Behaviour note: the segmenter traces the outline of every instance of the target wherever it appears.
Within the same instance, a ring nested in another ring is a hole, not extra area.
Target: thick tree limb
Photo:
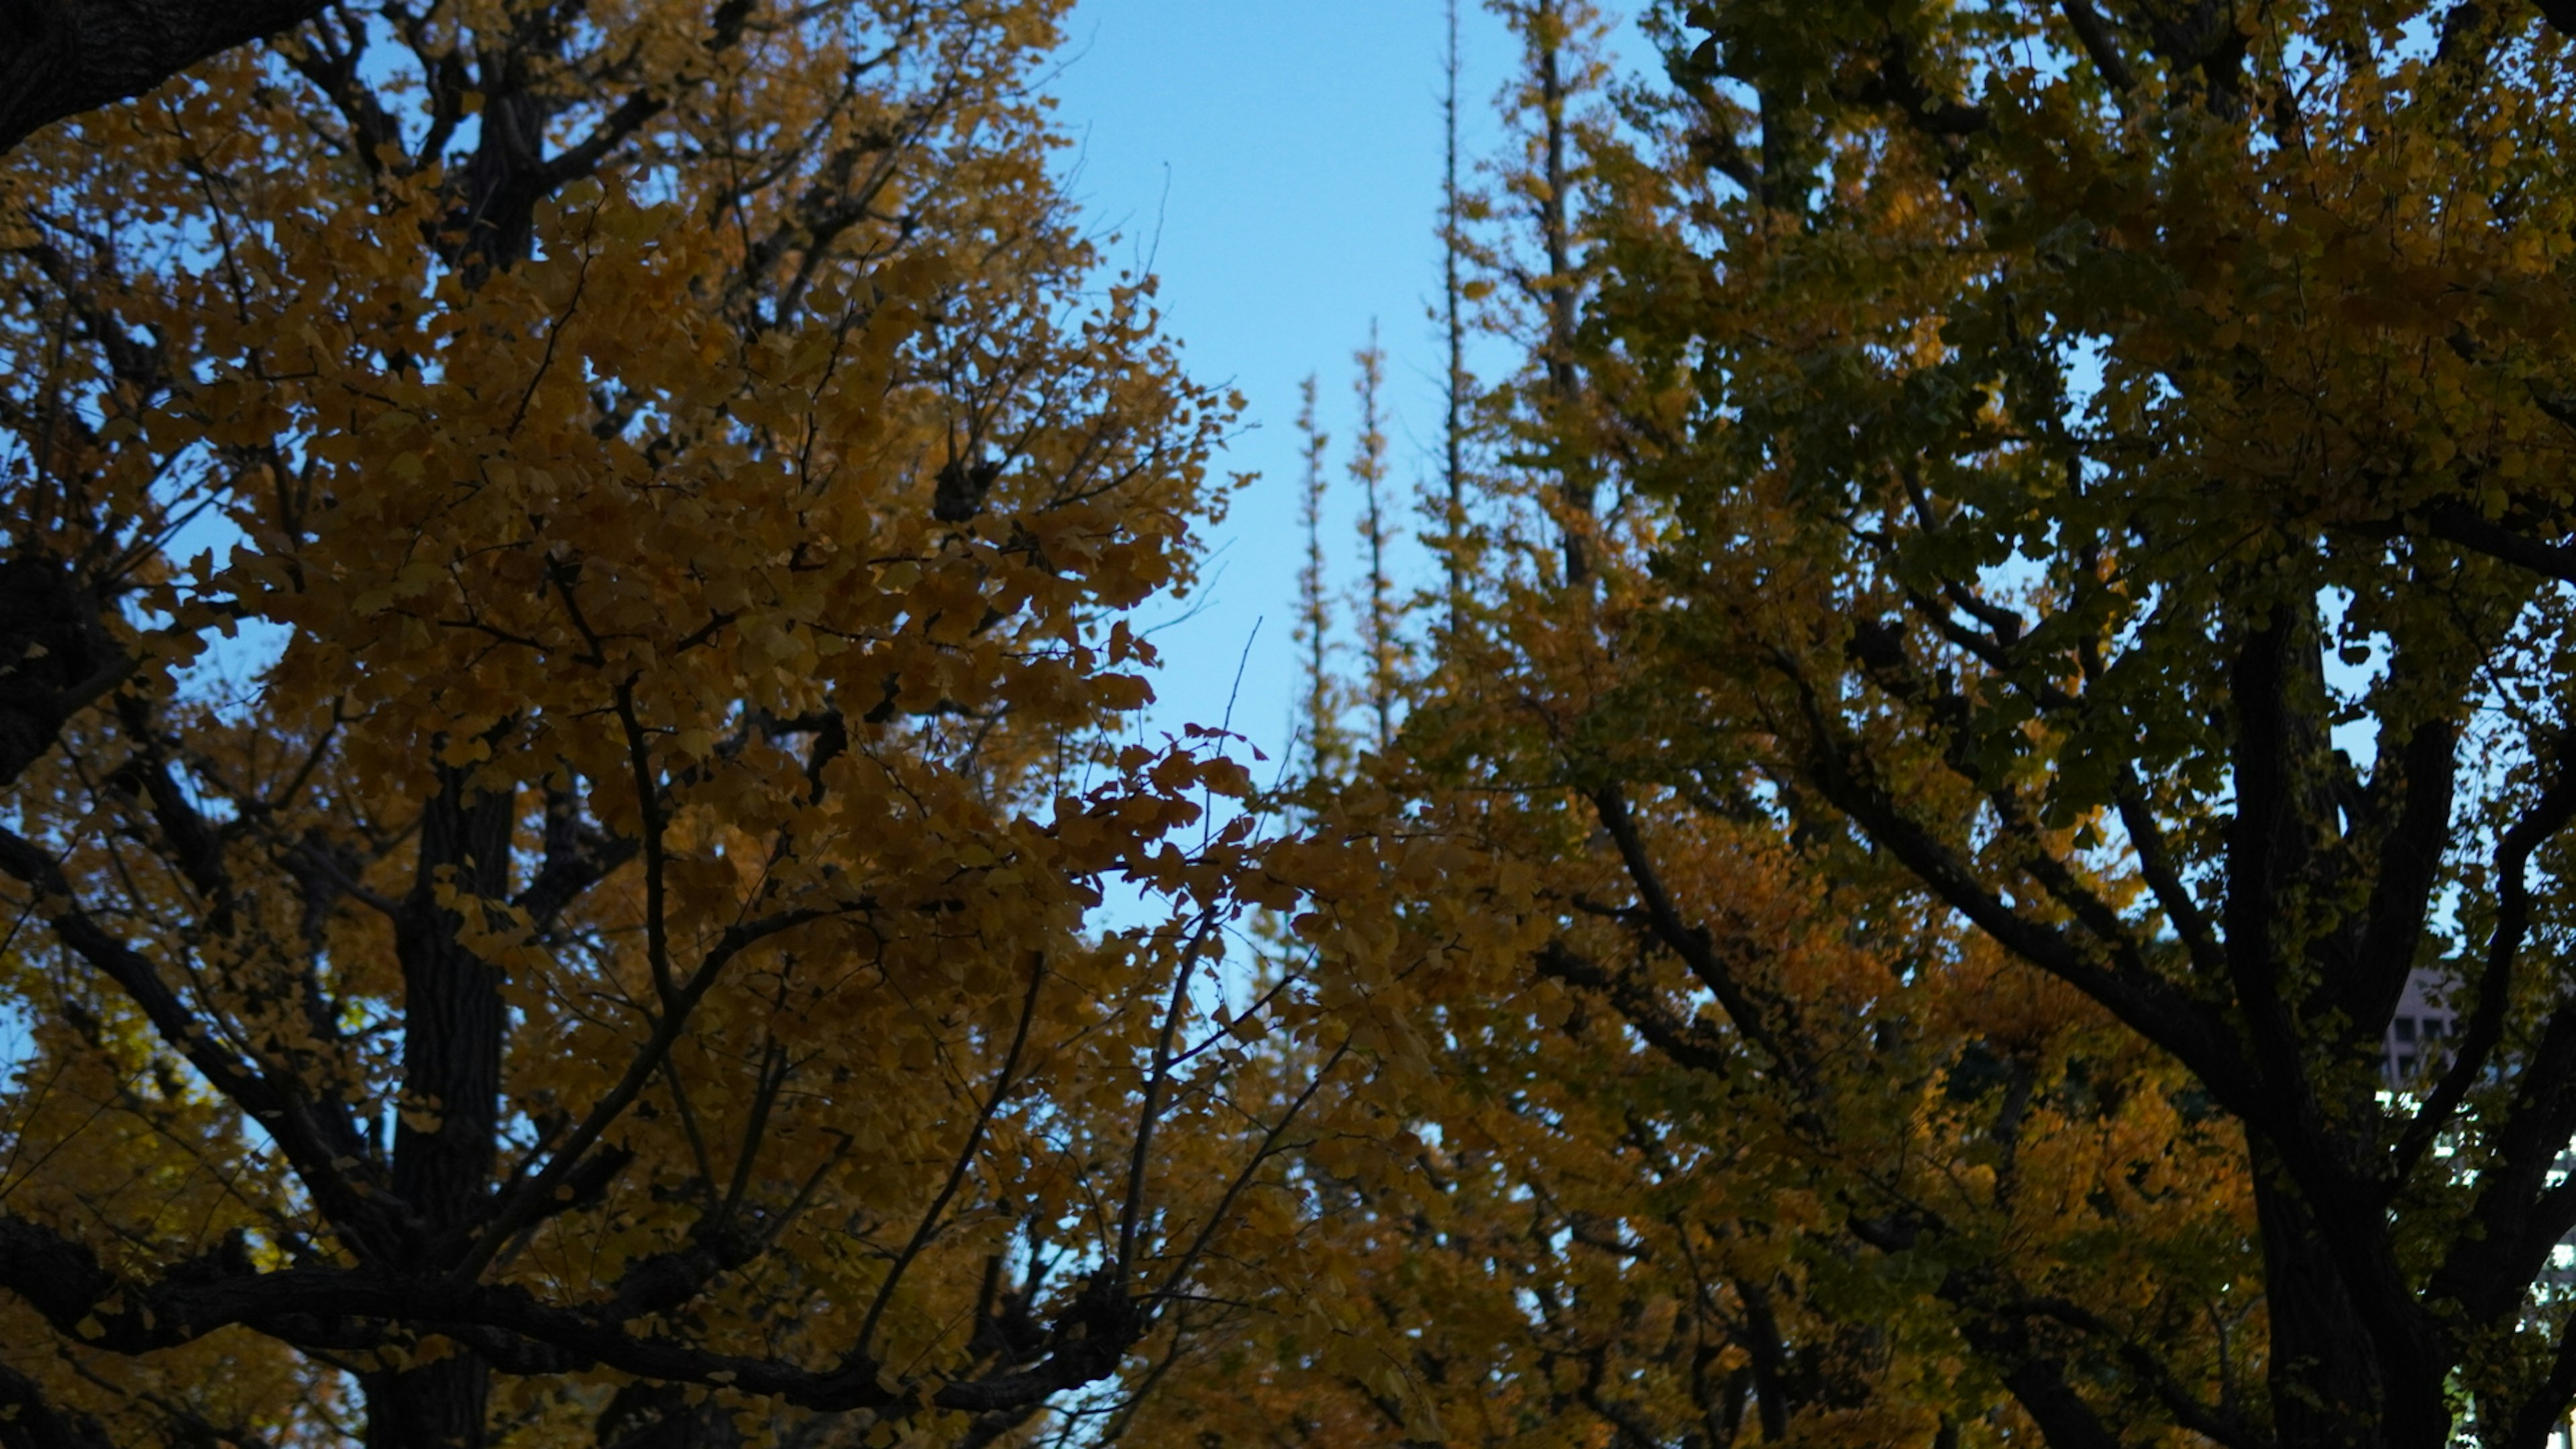
[[[2373,1041],[2398,1003],[2423,938],[2440,875],[2440,867],[2456,792],[2455,756],[2459,731],[2455,722],[2443,718],[2418,724],[2395,753],[2393,782],[2374,777],[2374,785],[2384,793],[2390,784],[2401,796],[2395,820],[2383,824],[2366,923],[2350,977],[2339,987],[2337,1003]]]
[[[34,1381],[0,1362],[0,1449],[117,1449],[104,1428],[87,1415],[52,1404]]]
[[[1785,1005],[1759,1000],[1706,929],[1687,922],[1663,881],[1622,792],[1616,785],[1602,787],[1591,795],[1598,819],[1612,838],[1645,911],[1655,938],[1681,958],[1700,982],[1710,990],[1746,1038],[1799,1081],[1802,1089],[1812,1090],[1813,1069],[1798,1046],[1799,1038]]]
[[[2576,1130],[2576,1043],[2576,1006],[2562,1004],[2551,1016],[2529,1058],[2532,1066],[2518,1077],[2501,1125],[2488,1132],[2492,1158],[2480,1177],[2473,1217],[2476,1228],[2455,1238],[2446,1257],[2426,1287],[2427,1298],[2456,1300],[2471,1323],[2493,1323],[2521,1313],[2529,1285],[2545,1270],[2557,1243],[2576,1227],[2576,1185],[2545,1186]]]
[[[1991,1271],[1963,1265],[1944,1274],[1934,1293],[1957,1313],[1961,1335],[1978,1356],[1992,1366],[2016,1400],[2037,1424],[2049,1449],[2126,1449],[2122,1440],[2069,1382],[2066,1359],[2040,1325],[2052,1320],[2081,1333],[2099,1325],[2096,1319],[2078,1323],[2049,1312],[2032,1312],[2029,1300],[2016,1297]],[[1911,1210],[1898,1219],[1883,1220],[1849,1218],[1847,1226],[1863,1242],[1891,1255],[1914,1249],[1926,1235],[1947,1232],[1935,1216]]]
[[[2175,864],[2167,839],[2133,766],[2124,764],[2113,796],[2124,829],[2137,856],[2140,871],[2196,968],[2212,978],[2224,974],[2225,958],[2198,900]]]
[[[2238,643],[2228,677],[2238,724],[2233,766],[2237,805],[2226,832],[2226,899],[2221,921],[2229,969],[2257,1070],[2270,1094],[2295,1093],[2302,1117],[2312,1113],[2297,1033],[2283,993],[2279,911],[2285,888],[2298,873],[2300,831],[2289,680],[2292,627],[2284,608]]]
[[[2111,90],[2117,94],[2124,94],[2135,88],[2136,79],[2109,27],[2089,0],[2061,0],[2061,9],[2085,50]]]
[[[1562,941],[1552,941],[1537,954],[1536,964],[1541,974],[1577,988],[1601,994],[1659,1053],[1680,1067],[1722,1076],[1736,1063],[1737,1051],[1698,1021],[1684,1021],[1657,996],[1626,973],[1613,973],[1567,947]]]
[[[12,148],[45,125],[148,92],[198,62],[227,50],[293,28],[325,10],[324,0],[0,0],[0,153]]]
[[[1899,35],[1891,34],[1881,48],[1876,68],[1848,97],[1857,104],[1893,107],[1912,127],[1930,136],[1947,140],[1983,135],[1991,128],[1991,118],[1985,108],[1939,95],[1914,67],[1912,45]]]
[[[2182,1060],[2230,1112],[2249,1122],[2278,1127],[2280,1104],[2263,1090],[2237,1050],[2199,1006],[2170,983],[2141,970],[2105,962],[2051,924],[2031,918],[2005,902],[1953,848],[1908,815],[1841,743],[1823,706],[1804,679],[1792,673],[1810,738],[1807,771],[1822,797],[1902,863],[1936,895],[2016,956],[2095,999],[2148,1040]]]
[[[2028,1334],[1991,1320],[1972,1319],[1962,1325],[1963,1335],[1982,1357],[2000,1366],[2004,1384],[2039,1428],[2050,1449],[2124,1449],[2123,1442],[2072,1387],[2060,1362],[2033,1349]]]
[[[2024,1318],[2049,1318],[2085,1334],[2095,1342],[2108,1345],[2180,1426],[2228,1449],[2261,1449],[2266,1437],[2225,1409],[2208,1405],[2173,1376],[2172,1369],[2145,1344],[2078,1304],[2056,1297],[2036,1297],[2002,1306],[2000,1311]]]
[[[2525,536],[2463,505],[2446,504],[2429,511],[2428,520],[2432,534],[2455,544],[2545,576],[2576,583],[2576,548],[2542,542]],[[2576,3],[2570,3],[2571,13],[2576,13]]]
[[[442,1274],[396,1275],[362,1269],[298,1268],[262,1273],[227,1248],[167,1271],[154,1284],[127,1283],[105,1269],[87,1246],[28,1220],[0,1215],[0,1287],[17,1293],[65,1335],[98,1349],[135,1355],[192,1341],[220,1328],[238,1324],[294,1344],[346,1346],[433,1332],[468,1342],[497,1365],[555,1373],[596,1364],[652,1380],[721,1385],[819,1410],[907,1410],[920,1404],[917,1386],[900,1382],[864,1354],[852,1353],[831,1369],[806,1368],[780,1359],[720,1353],[668,1337],[636,1335],[615,1302],[575,1306],[544,1303],[517,1285],[482,1285]],[[1106,1377],[1151,1326],[1151,1315],[1107,1277],[1095,1278],[1053,1322],[1044,1356],[1022,1368],[944,1383],[928,1396],[928,1406],[982,1413],[1013,1409]]]
[[[99,621],[108,609],[66,564],[39,552],[0,561],[0,785],[8,784],[53,747],[63,726],[78,712],[100,699],[131,673],[133,662]]]
[[[2411,1176],[2422,1163],[2502,1042],[2515,963],[2530,927],[2533,901],[2526,873],[2532,855],[2576,819],[2576,771],[2555,780],[2524,815],[2507,829],[2496,853],[2497,909],[2478,986],[2478,1000],[2454,1048],[2452,1062],[2395,1147],[2392,1174],[2400,1180]]]

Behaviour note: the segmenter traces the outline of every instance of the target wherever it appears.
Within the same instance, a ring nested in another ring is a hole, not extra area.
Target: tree
[[[2177,1384],[2232,1399],[2260,1377],[2241,1143],[2180,1072],[2075,991],[2018,975],[2003,954],[1922,904],[1883,859],[1769,815],[1725,736],[1673,708],[1703,686],[1659,656],[1654,558],[1632,533],[1593,534],[1594,579],[1572,592],[1550,580],[1479,589],[1479,607],[1415,697],[1400,754],[1337,799],[1324,839],[1369,842],[1363,861],[1301,877],[1320,953],[1400,1002],[1433,1065],[1410,1102],[1441,1196],[1426,1208],[1399,1194],[1323,1215],[1419,1297],[1380,1287],[1386,1334],[1431,1360],[1417,1371],[1452,1440],[1541,1443],[1598,1432],[1617,1444],[2012,1444],[2090,1405],[2084,1393],[2140,1344],[2160,1347],[2164,1372],[2103,1406],[2133,1425],[2198,1427]],[[2081,1321],[2096,1341],[2076,1345],[2038,1312]],[[1519,547],[1544,560],[1546,534]]]
[[[1362,1090],[1315,1109],[1291,1180],[1310,1203],[1299,1294],[1208,1335],[1130,1429],[1144,1441],[1543,1445],[2014,1443],[2035,1433],[2016,1390],[2050,1413],[2097,1373],[2007,1311],[2032,1301],[2087,1307],[2128,1338],[2200,1351],[2211,1378],[2243,1380],[2243,1185],[2224,1126],[2193,1110],[2180,1076],[2073,992],[2012,978],[1994,948],[1952,928],[1860,852],[1794,839],[1723,775],[1670,789],[1669,674],[1641,645],[1658,585],[1639,500],[1570,510],[1565,478],[1620,478],[1592,448],[1626,375],[1548,320],[1581,318],[1598,272],[1582,196],[1546,189],[1547,135],[1584,136],[1609,176],[1621,175],[1608,127],[1533,81],[1530,174],[1506,173],[1506,192],[1564,201],[1505,213],[1532,241],[1501,237],[1475,258],[1503,300],[1487,323],[1530,339],[1531,366],[1477,409],[1505,472],[1476,479],[1503,571],[1413,607],[1448,611],[1439,668],[1407,691],[1407,726],[1285,798],[1304,841],[1267,858],[1312,903],[1288,935],[1325,1002],[1381,1064]],[[1531,73],[1590,68],[1534,45]],[[1514,254],[1562,259],[1563,274],[1512,269]],[[2135,1237],[2105,1244],[2105,1214]],[[1453,566],[1470,541],[1448,529]]]
[[[1580,428],[1575,328],[1583,286],[1575,195],[1587,179],[1581,106],[1607,82],[1611,71],[1603,50],[1609,23],[1588,0],[1498,0],[1490,5],[1521,42],[1523,67],[1500,99],[1517,132],[1518,152],[1499,165],[1500,197],[1475,197],[1462,206],[1452,190],[1446,245],[1489,273],[1473,289],[1490,300],[1484,327],[1520,339],[1528,353],[1528,375],[1498,390],[1489,405],[1517,411],[1523,426],[1510,431],[1523,460],[1553,475],[1546,504],[1557,515],[1565,579],[1584,581],[1591,567],[1584,538],[1597,503],[1599,477]],[[1491,223],[1493,234],[1479,245],[1475,223]]]
[[[1371,737],[1382,751],[1393,742],[1395,700],[1401,686],[1403,643],[1398,636],[1400,611],[1387,558],[1391,536],[1386,522],[1387,443],[1381,406],[1384,360],[1372,321],[1370,342],[1352,356],[1356,372],[1353,389],[1359,415],[1346,474],[1360,493],[1361,505],[1357,528],[1366,558],[1364,577],[1351,602],[1359,625],[1358,646],[1364,659],[1364,698],[1375,725]]]
[[[1224,404],[1182,380],[1136,281],[1081,305],[1093,260],[1052,187],[1028,68],[1056,36],[1051,5],[647,4],[598,9],[504,4],[333,11],[269,55],[234,53],[146,101],[28,143],[10,180],[5,286],[7,728],[5,1009],[28,1030],[0,1111],[0,1443],[35,1446],[209,1442],[735,1444],[746,1433],[810,1444],[942,1424],[973,1445],[1025,1433],[1052,1399],[1116,1381],[1180,1333],[1201,1276],[1262,1272],[1261,1189],[1313,1084],[1260,1079],[1212,1026],[1204,965],[1249,899],[1285,904],[1250,866],[1254,823],[1207,814],[1249,779],[1205,731],[1154,749],[1116,735],[1147,694],[1130,609],[1190,584],[1194,526],[1223,506],[1202,468]]]
[[[2576,1335],[2549,1265],[2576,1212],[2557,1165],[2576,1133],[2576,1012],[2555,959],[2566,909],[2569,496],[2567,41],[2548,14],[2483,6],[2100,7],[2076,1],[1982,8],[1711,5],[1668,10],[1671,81],[1630,97],[1635,143],[1594,146],[1594,291],[1580,320],[1590,448],[1635,512],[1628,573],[1583,631],[1523,632],[1520,745],[1628,879],[1594,906],[1631,925],[1648,958],[1636,972],[1557,963],[1679,1054],[1697,1040],[1693,992],[1776,1090],[1814,1099],[1807,1139],[1843,1154],[1898,1140],[1850,1121],[1851,1022],[1874,1022],[1861,1061],[1897,1061],[1940,981],[2052,1002],[2046,1051],[2000,1054],[1992,1024],[1924,1045],[1968,1104],[1988,1174],[2027,1158],[2035,1103],[2128,1140],[2050,1194],[2075,1210],[2034,1225],[1998,1192],[1950,1202],[1847,1178],[1848,1228],[2061,1449],[2184,1433],[2243,1446],[2541,1444],[2576,1396]],[[1734,904],[1687,843],[1726,821],[1787,846],[1883,947],[1900,907],[1934,926],[1871,992],[1828,1015],[1796,959],[1743,950]],[[2402,991],[2422,971],[2466,1024],[2426,1075],[2392,1084],[2384,1061]],[[2246,1196],[2165,1173],[2229,1160]],[[1679,966],[1690,988],[1641,997],[1629,984]],[[1510,738],[1487,732],[1459,776],[1474,779]],[[2259,1261],[2227,1261],[2230,1221]]]
[[[1300,522],[1306,534],[1306,556],[1299,575],[1298,622],[1294,638],[1304,649],[1305,696],[1299,703],[1300,724],[1296,734],[1304,746],[1304,773],[1314,778],[1338,771],[1348,748],[1340,710],[1341,683],[1333,666],[1332,601],[1326,582],[1327,558],[1322,529],[1328,485],[1324,461],[1330,438],[1320,427],[1315,409],[1319,384],[1311,373],[1300,385],[1301,408],[1295,422],[1300,434],[1303,469]]]
[[[1447,591],[1453,600],[1462,592],[1466,572],[1468,404],[1475,385],[1467,363],[1466,245],[1463,230],[1466,198],[1462,172],[1459,78],[1463,67],[1457,0],[1447,0],[1441,112],[1443,125],[1443,182],[1438,231],[1442,247],[1442,291],[1433,314],[1444,340],[1442,451],[1437,484],[1425,493],[1424,512],[1435,521],[1434,544],[1441,550]]]

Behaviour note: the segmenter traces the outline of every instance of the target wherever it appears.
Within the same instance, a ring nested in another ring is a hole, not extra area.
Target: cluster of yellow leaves
[[[8,796],[10,831],[61,864],[63,891],[23,877],[3,999],[33,1025],[7,1098],[6,1213],[92,1244],[137,1286],[175,1269],[452,1271],[725,1358],[660,1401],[619,1370],[508,1373],[488,1419],[531,1447],[713,1402],[749,1433],[1033,1437],[1043,1392],[977,1418],[803,1415],[737,1386],[745,1366],[865,1364],[907,1404],[1011,1375],[1127,1322],[1060,1422],[1130,1443],[2015,1445],[2086,1415],[2177,1444],[2239,1410],[2270,1365],[2248,1137],[2184,1069],[2015,942],[2082,929],[2145,940],[2141,978],[2214,1000],[2233,989],[2177,944],[2177,886],[2149,890],[2145,825],[2216,879],[2227,687],[2206,646],[2252,608],[2341,596],[2352,647],[2444,661],[2369,707],[2387,738],[2471,700],[2547,723],[2570,675],[2550,604],[2474,565],[2417,608],[2389,539],[2570,511],[2566,47],[2507,27],[2474,72],[2408,51],[2407,17],[2321,3],[2234,17],[2242,49],[2153,66],[2076,34],[2078,6],[1693,6],[1720,74],[1674,32],[1673,81],[1609,126],[1576,101],[1605,80],[1587,7],[1520,5],[1526,157],[1465,220],[1537,236],[1453,245],[1490,275],[1460,293],[1529,353],[1473,424],[1500,458],[1445,535],[1459,578],[1401,706],[1406,727],[1347,773],[1262,797],[1220,733],[1126,742],[1152,657],[1126,613],[1188,586],[1224,402],[1183,381],[1140,282],[1072,307],[1092,263],[1054,197],[1027,75],[1060,5],[597,6],[567,30],[480,0],[389,18],[412,59],[367,73],[350,20],[45,141],[11,179],[1,328],[13,549],[77,578],[136,667]],[[131,1359],[10,1301],[7,1340],[48,1343],[47,1390],[139,1439],[187,1422],[320,1439],[479,1352],[404,1324],[331,1360],[237,1329]],[[390,1250],[368,1224],[468,1133],[488,1138],[463,1205]],[[483,1106],[441,1023],[451,952],[499,1034]],[[536,114],[543,185],[483,192],[502,127]],[[345,1133],[251,1120],[227,1062]],[[2432,1185],[2404,1269],[2421,1275],[2464,1209]],[[2499,836],[2530,776],[2517,754],[2472,810]],[[2536,1374],[2519,1326],[2483,1346],[2497,1384]],[[677,1263],[723,1260],[675,1298],[644,1291]],[[85,921],[135,956],[112,987]]]
[[[8,1089],[6,1213],[90,1243],[139,1286],[243,1234],[241,1271],[461,1273],[584,1311],[702,1251],[724,1269],[630,1318],[638,1338],[822,1373],[857,1359],[900,1396],[1020,1369],[1113,1322],[1085,1306],[1104,1293],[1151,1321],[1211,1269],[1257,1270],[1295,1234],[1263,1172],[1314,1059],[1245,1057],[1288,1006],[1228,1011],[1200,987],[1225,920],[1277,892],[1247,817],[1208,814],[1252,787],[1222,738],[1122,744],[1153,655],[1126,614],[1191,584],[1196,529],[1223,506],[1202,465],[1228,405],[1181,380],[1143,282],[1082,296],[1096,262],[1056,198],[1028,66],[1055,38],[1056,4],[852,4],[811,9],[614,4],[563,22],[516,4],[435,5],[395,22],[348,16],[36,143],[13,160],[7,300],[10,544],[92,587],[134,675],[10,789],[11,829],[58,858],[70,894],[25,891],[6,959],[8,1008],[36,1025]],[[235,1330],[136,1360],[64,1343],[13,1300],[6,1363],[135,1443],[200,1425],[294,1443],[348,1432],[473,1351],[405,1325],[328,1357]],[[516,1444],[572,1443],[634,1404],[632,1374],[505,1374],[487,1421]],[[523,218],[462,216],[515,106],[543,106],[546,177]],[[668,1405],[716,1398],[761,1433],[867,1432],[730,1391],[734,1367],[688,1378]],[[174,1003],[156,1016],[62,933],[106,919]],[[405,1200],[439,1143],[487,1165],[450,1209]],[[329,1148],[303,1153],[296,1121],[251,1121],[229,1069],[277,1083]],[[490,1104],[442,1096],[427,1060],[471,1097],[473,1011],[491,1012]],[[433,1227],[395,1244],[361,1226],[372,1203]],[[1031,1423],[1044,1391],[1002,1401],[993,1434]],[[367,42],[398,57],[326,73]]]

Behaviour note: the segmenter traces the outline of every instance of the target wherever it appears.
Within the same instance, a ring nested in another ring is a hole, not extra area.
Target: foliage
[[[2073,4],[1984,8],[1705,5],[1663,12],[1670,75],[1574,110],[1567,17],[1529,6],[1528,158],[1474,214],[1527,227],[1474,248],[1489,327],[1524,342],[1527,369],[1487,395],[1477,525],[1449,528],[1454,592],[1401,741],[1304,806],[1370,863],[1317,871],[1307,938],[1402,1006],[1426,1086],[1409,1104],[1438,1196],[1354,1188],[1332,1227],[1383,1274],[1368,1295],[1400,1379],[1282,1374],[1271,1415],[1340,1438],[1375,1405],[1387,1438],[1899,1442],[2538,1445],[2567,1416],[2576,1355],[2553,1257],[2576,1217],[2559,1162],[2576,1130],[2576,1014],[2557,971],[2569,584],[2567,307],[2565,45],[2553,14],[2376,6],[2100,10]],[[2391,1021],[2412,978],[2448,998],[2466,1030],[2421,1076],[2391,1083]]]
[[[349,15],[30,149],[10,197],[7,800],[7,999],[27,1024],[0,1187],[0,1443],[259,1442],[717,1444],[885,1437],[1215,1444],[2538,1446],[2576,1398],[2576,1332],[2552,1256],[2576,1224],[2576,1008],[2562,979],[2572,538],[2567,17],[2466,5],[1670,4],[1651,15],[1663,76],[1614,77],[1589,6],[1499,5],[1524,47],[1491,192],[1442,197],[1449,317],[1518,347],[1522,367],[1472,396],[1454,343],[1435,589],[1403,604],[1388,573],[1372,348],[1353,478],[1370,497],[1357,681],[1336,681],[1319,528],[1325,443],[1307,391],[1309,747],[1279,790],[1256,792],[1221,731],[1135,745],[1139,603],[1186,587],[1222,403],[1182,380],[1137,281],[1077,302],[1092,260],[1051,192],[1027,73],[1056,16],[1031,3],[630,9]],[[2390,1080],[2386,1042],[2409,980],[2435,982],[2466,1028],[2418,1077]]]
[[[1329,1053],[1248,1065],[1200,984],[1233,914],[1277,890],[1252,871],[1254,819],[1209,815],[1250,779],[1204,731],[1156,748],[1119,738],[1148,695],[1132,610],[1190,585],[1195,529],[1223,507],[1202,466],[1228,404],[1182,381],[1141,282],[1085,294],[1095,261],[1053,190],[1030,66],[1056,36],[1048,4],[636,4],[339,8],[274,53],[231,55],[137,105],[41,137],[12,158],[5,277],[7,782],[5,1002],[25,1032],[7,1093],[0,1199],[0,1441],[22,1443],[716,1444],[1026,1436],[1051,1399],[1109,1382],[1175,1338],[1204,1280],[1257,1280],[1286,1233],[1270,1203],[1285,1130]]]
[[[1959,932],[1868,856],[1791,830],[1748,798],[1740,760],[1710,723],[1673,717],[1673,669],[1652,650],[1661,586],[1635,501],[1592,506],[1620,459],[1619,365],[1573,328],[1597,287],[1606,227],[1553,199],[1544,168],[1621,180],[1620,124],[1546,79],[1603,74],[1549,6],[1518,16],[1530,39],[1529,170],[1506,169],[1500,187],[1529,205],[1477,207],[1483,221],[1519,228],[1475,247],[1487,327],[1528,343],[1527,371],[1486,395],[1471,452],[1504,460],[1473,479],[1479,523],[1450,537],[1470,590],[1415,601],[1440,620],[1437,666],[1408,692],[1403,738],[1298,794],[1311,844],[1270,857],[1317,904],[1296,926],[1339,1013],[1392,1013],[1377,1083],[1422,1148],[1410,1159],[1301,1165],[1319,1211],[1305,1253],[1326,1300],[1215,1359],[1213,1382],[1168,1381],[1141,1421],[1187,1433],[1311,1442],[1625,1444],[2012,1442],[2035,1431],[1999,1382],[2018,1366],[1979,1362],[1950,1299],[2093,1304],[2137,1340],[2207,1338],[2204,1309],[2222,1306],[2221,1337],[2250,1311],[2223,1301],[2246,1275],[2244,1203],[2231,1132],[2195,1109],[2182,1078],[2075,993],[2014,977],[1991,946]],[[2199,1367],[2242,1378],[2248,1356],[2220,1341]],[[1519,270],[1557,253],[1565,272]]]
[[[1407,736],[1438,821],[1480,821],[1521,800],[1541,972],[1607,1000],[1660,1055],[1739,1085],[1813,1159],[1832,1210],[1803,1225],[1813,1251],[1866,1268],[1880,1286],[1856,1298],[1808,1276],[1811,1334],[1857,1319],[1894,1336],[1890,1371],[1864,1386],[1882,1411],[1924,1394],[1955,1431],[2103,1446],[2178,1436],[2242,1445],[2540,1444],[2576,1390],[2576,1343],[2550,1263],[2576,1212],[2556,1165],[2576,1129],[2576,1017],[2557,969],[2558,845],[2576,797],[2563,778],[2568,457],[2565,43],[2550,16],[2478,6],[2096,7],[1709,4],[1666,11],[1670,81],[1626,90],[1613,123],[1586,130],[1580,254],[1549,281],[1581,309],[1509,402],[1531,444],[1516,459],[1567,539],[1565,569],[1487,576],[1482,630],[1459,632]],[[2388,1091],[2385,1042],[2410,973],[2442,982],[2467,1031],[2429,1075]],[[1757,912],[1756,861],[1803,883],[1789,918]]]

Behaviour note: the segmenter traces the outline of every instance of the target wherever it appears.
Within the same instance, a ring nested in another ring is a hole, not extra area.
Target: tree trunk
[[[2253,1183],[2265,1265],[2266,1301],[2270,1324],[2269,1385],[2279,1444],[2285,1449],[2439,1449],[2391,1439],[2384,1421],[2387,1393],[2379,1350],[2365,1328],[2310,1208],[2270,1151],[2258,1144],[2252,1148]]]
[[[484,1449],[490,1385],[489,1367],[469,1352],[455,1348],[453,1355],[415,1368],[367,1376],[361,1381],[367,1408],[366,1449]]]
[[[442,882],[469,897],[497,900],[506,897],[514,803],[507,795],[467,794],[462,771],[442,770],[442,791],[423,814],[418,876],[398,924],[397,952],[404,976],[405,1112],[397,1130],[393,1180],[396,1192],[432,1230],[431,1254],[442,1258],[464,1247],[460,1239],[480,1218],[495,1159],[504,1013],[497,973],[457,939],[464,920],[436,900]]]
[[[418,873],[397,925],[397,954],[404,974],[404,1101],[395,1139],[392,1186],[426,1234],[408,1247],[413,1271],[437,1271],[457,1261],[484,1218],[496,1156],[504,1013],[497,972],[458,940],[463,918],[438,902],[441,884],[474,898],[497,899],[507,895],[514,802],[508,795],[468,792],[466,770],[441,769],[441,789],[422,814]],[[483,1449],[490,1384],[489,1368],[467,1350],[450,1345],[451,1356],[410,1369],[367,1376],[368,1449]]]

